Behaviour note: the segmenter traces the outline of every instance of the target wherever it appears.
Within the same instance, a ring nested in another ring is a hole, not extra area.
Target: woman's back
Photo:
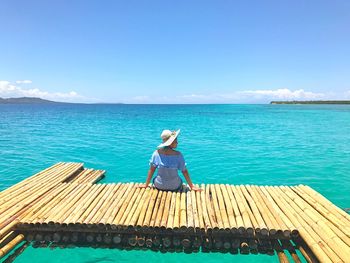
[[[150,164],[158,169],[157,175],[153,181],[154,185],[159,189],[166,190],[175,190],[182,186],[182,181],[178,174],[178,170],[185,171],[186,167],[185,161],[183,155],[179,152],[173,150],[169,151],[161,149],[162,150],[156,150],[152,155],[150,162]]]

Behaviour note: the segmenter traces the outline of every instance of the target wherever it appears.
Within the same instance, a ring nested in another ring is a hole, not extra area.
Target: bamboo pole
[[[120,244],[122,241],[122,235],[120,234],[116,234],[114,235],[112,240],[114,244]]]
[[[60,173],[59,181],[62,182],[67,182],[71,178],[76,176],[78,172],[82,170],[83,168],[83,163],[72,163],[73,171],[72,173],[66,174],[62,174]]]
[[[276,235],[277,231],[279,228],[279,226],[277,222],[274,218],[272,214],[267,206],[259,194],[253,186],[246,186],[247,191],[249,192],[252,198],[257,205],[258,210],[259,208],[260,213],[263,218],[264,222],[266,222],[266,227],[268,227],[269,231],[269,235],[273,237]]]
[[[216,220],[216,216],[214,210],[214,209],[212,206],[212,204],[209,191],[211,186],[202,184],[202,189],[204,190],[200,193],[202,193],[201,198],[204,205],[203,206],[203,212],[204,210],[204,206],[206,207],[205,211],[206,210],[210,221],[211,229],[215,230],[216,231],[219,229],[218,224]]]
[[[47,193],[43,199],[35,203],[28,211],[21,219],[21,223],[26,222],[27,222],[38,214],[39,212],[40,211],[51,202],[53,198],[63,191],[66,186],[66,184],[65,183],[61,183]]]
[[[284,263],[289,263],[288,257],[285,254],[281,245],[278,241],[279,240],[272,240],[271,242],[274,249],[276,250],[279,261],[279,262]]]
[[[189,195],[189,197],[187,197],[191,199],[192,208],[193,212],[193,218],[194,228],[196,232],[199,232],[202,228],[204,231],[204,224],[202,214],[202,210],[199,214],[199,206],[197,209],[196,191],[188,191]],[[190,218],[189,221],[191,221]]]
[[[233,193],[230,185],[226,184],[225,187],[227,193],[229,197],[229,203],[231,204],[233,211],[234,215],[234,219],[236,223],[236,227],[238,232],[242,235],[246,235],[246,229],[244,226],[243,220],[242,216],[238,207],[237,201]]]
[[[5,197],[3,196],[8,196],[13,193],[16,193],[17,190],[23,191],[23,187],[24,189],[26,185],[30,185],[31,184],[36,180],[38,180],[38,178],[43,177],[45,174],[54,169],[58,169],[64,164],[62,163],[56,163],[56,164],[36,174],[21,181],[14,185],[0,192],[0,199],[2,199]]]
[[[88,184],[90,185],[83,185],[83,186],[80,191],[76,192],[76,194],[66,200],[67,203],[66,204],[57,214],[56,219],[54,222],[56,226],[63,226],[63,223],[66,219],[74,210],[79,203],[78,203],[81,198],[89,192],[92,186],[92,185]]]
[[[0,258],[4,257],[7,253],[8,253],[21,242],[24,240],[24,235],[22,234],[18,234],[16,237],[0,249]]]
[[[255,201],[249,193],[247,189],[247,186],[240,186],[239,188],[248,202],[251,209],[251,213],[253,219],[254,217],[256,224],[255,231],[259,233],[261,236],[265,237],[267,236],[269,232],[268,231],[267,226],[263,218]]]
[[[161,219],[160,226],[163,231],[167,228],[167,223],[169,216],[171,206],[172,192],[170,191],[168,191],[166,195],[166,198],[164,206],[164,211]]]
[[[308,244],[312,250],[319,259],[321,261],[330,262],[332,261],[339,262],[340,258],[329,248],[327,244],[323,242],[316,232],[308,225],[306,221],[302,218],[303,214],[298,214],[297,212],[289,213],[294,210],[290,205],[294,204],[289,204],[279,197],[275,193],[273,188],[265,187],[266,192],[271,195],[271,196],[277,203],[282,210],[288,215],[289,219],[295,223],[293,223],[299,230],[301,236]]]
[[[169,248],[171,246],[172,242],[171,237],[167,236],[166,236],[162,238],[162,243],[164,248]]]
[[[314,209],[316,209],[305,200],[306,199],[302,200],[300,199],[296,192],[295,192],[290,188],[286,187],[282,187],[289,197],[291,199],[296,201],[301,209],[306,209],[308,214],[311,214],[312,219],[317,221],[321,228],[325,229],[328,231],[333,231],[337,237],[341,239],[349,248],[350,246],[350,238],[346,235],[346,231],[340,226],[338,228],[332,219],[328,214],[321,213],[318,209],[315,212]],[[320,221],[317,219],[321,214],[324,217],[322,221]],[[320,212],[320,215],[318,213],[316,212]]]
[[[160,214],[160,218],[161,216],[162,211],[160,211],[159,206],[160,208],[161,201],[164,196],[165,194],[166,196],[166,191],[159,190],[159,192],[156,199],[153,209],[150,219],[149,226],[154,228],[152,229],[154,229],[156,220],[158,215],[158,211]]]
[[[248,236],[252,236],[254,233],[253,226],[248,213],[246,205],[244,203],[245,201],[238,190],[239,189],[234,187],[236,186],[231,185],[230,187],[233,194],[237,202],[237,205],[239,209],[243,222],[245,229],[246,232]]]
[[[32,207],[35,203],[36,202],[42,200],[44,197],[44,195],[47,191],[47,189],[41,189],[41,190],[34,194],[33,195],[29,200],[27,199],[25,203],[22,204],[22,206],[11,213],[11,216],[6,218],[0,225],[0,229],[10,223],[17,218],[20,218],[25,215],[28,211],[28,209]],[[32,203],[29,202],[32,201]]]
[[[186,204],[186,193],[184,189],[181,193],[180,198],[180,210],[179,215],[180,219],[179,222],[179,226],[181,230],[183,232],[187,230],[187,221]],[[190,215],[192,215],[192,231],[193,229],[193,214]],[[190,212],[192,213],[192,211]]]
[[[93,169],[88,169],[92,171],[80,177],[78,181],[80,183],[94,183],[92,182],[91,182],[90,178],[92,178],[97,172],[97,171]]]
[[[192,191],[187,191],[187,193],[183,193],[186,195],[186,200],[184,201],[184,205],[186,205],[185,212],[185,217],[187,213],[187,228],[188,232],[194,232],[195,226],[195,219],[194,210],[194,206],[192,202],[192,197],[191,192],[194,192]]]
[[[288,250],[288,251],[292,258],[295,263],[301,263],[301,261],[295,250],[294,245],[288,240],[281,240],[282,246],[282,248]]]
[[[172,192],[171,198],[169,211],[169,215],[167,221],[167,228],[168,230],[172,230],[174,226],[175,209],[176,205],[176,193],[174,192]]]
[[[58,184],[57,183],[57,182],[53,184],[52,183],[56,178],[56,177],[48,179],[45,183],[44,183],[36,185],[29,191],[22,194],[13,199],[13,202],[15,202],[18,204],[5,211],[9,214],[14,214],[18,212],[24,208],[26,206],[33,205],[33,202],[40,197],[45,194]],[[77,171],[75,170],[70,170],[70,172],[73,171]]]
[[[31,209],[28,209],[26,213],[25,212],[21,219],[21,224],[22,224],[27,227],[28,227],[30,223],[41,215],[45,209],[48,209],[48,207],[56,197],[60,195],[65,191],[66,183],[61,183],[51,190],[44,196],[43,196],[41,201],[37,199],[32,204],[32,205]]]
[[[350,222],[339,213],[334,210],[332,212],[328,209],[329,208],[324,206],[319,202],[315,200],[309,195],[301,189],[297,187],[292,190],[291,191],[302,198],[308,205],[317,211],[322,215],[328,219],[333,224],[340,229],[348,236],[350,236]]]
[[[151,248],[153,246],[153,242],[152,237],[148,236],[145,241],[146,247]]]
[[[295,240],[293,240],[296,245],[296,246],[303,256],[308,263],[319,263],[319,261],[311,250],[303,240],[299,239]]]
[[[243,240],[245,239],[241,240],[240,249],[240,253],[243,254],[249,254],[249,246],[247,242],[247,240]]]
[[[22,200],[28,197],[28,195],[32,189],[34,187],[38,184],[42,182],[45,179],[42,179],[35,184],[34,183],[36,182],[30,183],[21,187],[1,198],[2,202],[0,206],[0,214],[8,213],[9,212],[8,209],[10,206],[12,209],[13,205],[14,204],[18,204],[20,200]]]
[[[96,170],[94,174],[88,177],[88,178],[84,180],[84,183],[90,183],[94,184],[101,180],[103,177],[104,179],[105,173],[107,171],[103,170]]]
[[[271,204],[272,207],[275,212],[276,210],[277,216],[275,217],[279,222],[279,224],[283,226],[283,233],[284,237],[290,238],[291,232],[296,229],[295,228],[293,224],[292,224],[290,220],[281,209],[283,209],[282,208],[274,202],[277,201],[272,198],[267,190],[267,188],[263,186],[262,185],[259,189],[261,190],[262,194],[262,195],[270,202],[266,204]]]
[[[0,239],[0,248],[4,246],[10,242],[10,241],[14,239],[17,234],[15,231],[10,231],[12,232],[9,232],[4,236]]]
[[[290,237],[291,232],[283,221],[281,217],[279,212],[280,210],[273,200],[269,199],[265,194],[262,189],[264,188],[262,187],[254,186],[253,188],[255,189],[257,194],[258,198],[261,198],[262,204],[263,202],[266,206],[271,215],[271,217],[270,218],[277,231],[276,230],[276,235],[282,237]]]
[[[180,217],[181,201],[181,192],[176,192],[176,197],[175,210],[174,217],[173,230],[177,231],[179,229],[180,221]]]
[[[89,173],[88,173],[83,176],[82,175],[80,179],[79,177],[79,181],[76,182],[80,183],[91,183],[91,184],[95,183],[90,180],[93,178],[94,178],[94,176],[97,172],[98,171],[91,169],[93,170]]]
[[[20,189],[22,190],[20,194],[16,194],[16,196],[15,197],[11,196],[7,196],[7,197],[3,199],[3,203],[0,207],[0,210],[3,210],[0,214],[4,214],[4,212],[8,213],[8,214],[19,208],[22,208],[24,204],[26,204],[27,200],[32,200],[32,196],[34,192],[36,194],[37,190],[43,191],[44,190],[49,190],[57,184],[57,182],[54,184],[51,183],[55,181],[57,175],[56,173],[56,177],[51,177],[48,179],[42,178],[43,182],[38,182],[33,185],[34,186],[30,185],[27,187],[30,189]],[[17,204],[15,205],[12,204]]]
[[[319,193],[315,191],[315,190],[308,186],[303,185],[299,185],[301,186],[296,187],[301,189],[308,194],[315,200],[321,204],[325,207],[335,215],[341,219],[346,219],[350,224],[350,215],[343,210],[338,207],[331,202]]]
[[[147,209],[151,204],[152,195],[155,191],[149,187],[146,190],[146,196],[144,197],[142,206],[140,211],[139,216],[136,223],[136,228],[138,229],[142,229],[142,227],[146,214]]]
[[[104,194],[91,212],[90,215],[90,222],[87,227],[96,226],[100,223],[100,219],[104,216],[103,215],[108,207],[109,209],[108,204],[117,189],[115,184],[107,184]]]
[[[105,215],[109,217],[108,218],[106,222],[106,226],[110,227],[112,224],[115,217],[124,203],[124,201],[128,196],[131,190],[134,189],[134,183],[127,183],[125,188],[122,189],[119,193],[114,203],[113,204],[113,209],[111,209],[111,213],[109,215]]]
[[[103,235],[103,242],[108,245],[112,243],[112,238],[113,238],[111,234],[109,233],[107,233]]]
[[[137,239],[137,245],[141,247],[143,247],[145,244],[145,240],[146,242],[145,237],[146,236],[138,236]]]
[[[71,198],[72,195],[77,193],[78,192],[82,189],[83,185],[79,185],[73,184],[72,185],[68,185],[67,189],[62,192],[54,199],[50,202],[44,207],[44,211],[41,211],[41,216],[36,217],[39,219],[36,223],[33,219],[32,223],[42,224],[46,226],[49,223],[50,219],[54,219],[57,215],[59,210],[61,213],[63,209],[68,207],[66,207],[66,202],[67,202],[72,199]],[[55,224],[52,220],[51,225]]]
[[[216,221],[219,229],[216,230],[222,230],[224,229],[223,220],[221,215],[219,206],[218,202],[218,198],[216,193],[215,186],[214,184],[210,184],[208,189],[209,189],[208,197],[206,198],[209,198],[211,205],[212,203],[214,214],[215,212]]]
[[[212,228],[206,205],[205,202],[205,195],[204,190],[200,191],[202,192],[196,192],[196,198],[198,210],[199,214],[200,224],[202,223],[203,227],[202,229],[203,231],[205,227],[205,231],[210,232],[211,232]],[[205,189],[203,184],[200,186],[203,188],[201,189]]]
[[[146,213],[144,220],[142,224],[143,229],[148,230],[151,225],[151,219],[153,211],[153,209],[156,203],[156,200],[158,200],[157,196],[161,194],[161,191],[159,191],[155,188],[154,188],[150,191],[152,191],[151,196],[151,200],[150,198],[149,204],[147,208]]]
[[[83,194],[88,190],[89,186],[87,185],[78,185],[78,187],[71,192],[67,197],[63,199],[61,204],[50,211],[53,213],[48,220],[43,221],[52,227],[55,223],[59,223],[62,222],[62,217],[65,213],[68,210],[73,206],[74,206],[76,202],[79,198],[81,193],[82,194]]]
[[[11,233],[11,231],[18,222],[19,221],[18,219],[13,221],[5,227],[0,230],[0,246],[2,242],[2,240],[1,239],[7,235],[9,233]]]
[[[220,184],[220,190],[221,190],[224,202],[224,206],[226,207],[227,211],[227,218],[230,230],[231,230],[231,232],[235,234],[237,231],[237,224],[235,219],[234,210],[229,194],[224,184]]]
[[[23,242],[23,244],[16,249],[13,254],[12,254],[6,258],[3,262],[4,263],[10,263],[14,262],[19,255],[22,254],[25,249],[29,246],[29,242]]]
[[[85,168],[73,178],[72,178],[67,182],[73,183],[73,182],[77,183],[81,183],[83,180],[83,178],[94,171],[93,169],[87,169]]]
[[[137,206],[137,200],[139,200],[142,195],[142,192],[146,189],[142,188],[138,188],[138,184],[136,190],[129,201],[124,213],[119,223],[121,225],[127,225],[127,219],[130,218],[131,218],[133,210],[135,209],[135,203]]]
[[[159,206],[155,219],[153,226],[156,230],[159,230],[163,214],[164,214],[164,210],[166,199],[168,195],[168,191],[164,191],[160,200]]]
[[[68,224],[66,225],[71,226],[77,223],[78,223],[78,219],[82,216],[92,202],[100,192],[102,186],[98,185],[92,185],[88,192],[82,197],[77,205],[67,218],[63,223],[64,224]]]
[[[139,184],[135,184],[130,190],[118,212],[115,217],[112,224],[118,227],[120,227],[127,215],[126,211],[130,209],[129,207],[132,205],[132,201],[135,197],[136,198],[137,193],[140,191],[140,188],[138,188]]]
[[[307,192],[303,191],[303,189],[299,187],[294,187],[292,188],[293,192],[297,194],[303,198],[307,203],[321,214],[326,218],[333,224],[343,232],[346,236],[350,237],[350,221],[349,221],[340,213],[338,211],[334,206],[330,205],[324,205],[330,201],[324,203],[322,200],[318,200],[317,196],[315,195],[316,200],[311,196],[312,192],[310,194]]]
[[[53,212],[51,208],[56,207],[60,205],[62,200],[69,194],[70,194],[71,190],[75,188],[77,186],[74,184],[70,184],[62,183],[65,187],[63,191],[58,194],[45,206],[36,213],[33,217],[29,218],[28,219],[27,224],[28,222],[31,226],[35,224],[39,225],[42,224],[48,224],[45,221]]]
[[[217,198],[217,201],[221,217],[222,221],[222,225],[226,232],[230,232],[231,227],[230,226],[228,216],[226,209],[225,203],[223,197],[220,186],[219,184],[215,184],[213,188],[215,189],[215,194]]]
[[[231,247],[232,249],[236,249],[240,247],[240,243],[241,243],[239,238],[233,238],[231,241]]]
[[[100,227],[107,226],[108,219],[113,215],[113,208],[117,206],[117,204],[127,188],[128,184],[117,183],[114,187],[113,192],[109,201],[105,206],[105,210],[106,209],[101,218],[98,219],[98,224]]]
[[[302,203],[296,202],[297,200],[291,198],[287,195],[283,195],[283,197],[297,213],[299,213],[308,225],[312,227],[315,231],[328,246],[341,258],[345,260],[350,258],[350,250],[348,246],[338,237],[335,234],[327,225],[323,223],[322,219],[316,214],[315,214],[310,210]],[[273,188],[277,192],[281,193],[282,190],[278,188]],[[284,193],[288,192],[288,190],[285,190]]]
[[[94,212],[96,212],[95,208],[98,203],[102,197],[106,192],[107,188],[107,184],[100,184],[102,185],[98,185],[98,188],[95,193],[91,196],[83,207],[83,213],[78,216],[74,217],[75,224],[80,225],[86,226],[89,224]]]
[[[257,233],[257,234],[261,235],[261,230],[259,227],[258,223],[250,206],[249,205],[248,200],[246,200],[246,199],[243,192],[243,188],[244,186],[240,185],[242,186],[235,186],[237,191],[241,197],[242,201],[243,204],[248,215],[253,229],[252,229],[250,233],[250,229],[247,229],[247,232],[249,236],[252,236]]]
[[[124,224],[127,226],[132,227],[134,228],[136,225],[137,219],[138,221],[139,214],[142,208],[142,200],[145,199],[147,191],[143,188],[144,189],[141,189],[133,206],[129,212],[129,214]]]
[[[192,245],[192,243],[190,239],[191,238],[183,238],[181,241],[181,243],[184,249],[190,249]]]

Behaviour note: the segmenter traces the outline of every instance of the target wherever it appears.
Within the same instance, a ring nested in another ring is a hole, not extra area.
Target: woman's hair
[[[173,149],[169,146],[164,146],[162,149],[166,150],[167,149]]]

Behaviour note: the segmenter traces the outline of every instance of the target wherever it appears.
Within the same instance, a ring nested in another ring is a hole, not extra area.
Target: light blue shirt
[[[156,149],[152,155],[150,161],[150,165],[154,166],[154,167],[158,168],[157,176],[154,178],[153,182],[156,188],[162,190],[176,190],[182,185],[182,181],[178,174],[178,170],[182,171],[186,170],[186,164],[183,156],[180,152],[178,155],[170,155],[160,154]]]

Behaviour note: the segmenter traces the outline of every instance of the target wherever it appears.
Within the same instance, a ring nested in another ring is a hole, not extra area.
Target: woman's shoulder
[[[173,149],[166,151],[163,149],[159,149],[158,148],[157,153],[160,154],[171,156],[180,156],[181,154],[182,153]]]
[[[178,156],[182,155],[180,151],[174,150],[172,151],[174,151],[174,155],[180,155]]]

